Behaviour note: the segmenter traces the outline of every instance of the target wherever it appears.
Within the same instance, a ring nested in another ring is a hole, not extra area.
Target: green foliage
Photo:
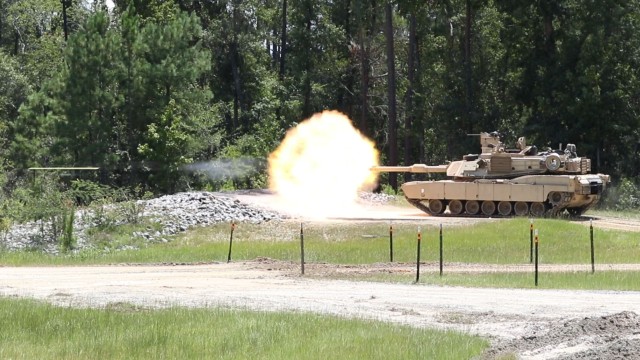
[[[105,200],[112,202],[116,200],[114,194],[115,190],[110,187],[93,181],[80,179],[76,179],[72,181],[69,191],[79,205],[89,205],[95,202],[99,202]]]
[[[382,193],[389,195],[397,195],[397,193],[392,187],[387,184],[383,184],[382,187]]]
[[[608,187],[604,197],[602,207],[618,211],[633,210],[637,211],[640,210],[640,184],[632,179],[628,178],[622,178],[617,185],[613,185]]]
[[[68,192],[64,191],[59,176],[50,174],[45,173],[34,176],[31,182],[17,187],[13,192],[8,214],[10,218],[18,222],[36,221],[40,228],[38,238],[33,240],[37,243],[43,243],[47,241],[57,242],[61,237],[64,231],[65,215],[68,215],[69,208],[72,207],[73,201]]]
[[[131,10],[122,12],[119,26],[112,25],[108,13],[97,11],[85,21],[82,30],[70,37],[65,51],[66,67],[47,82],[40,91],[32,96],[22,109],[19,124],[15,129],[14,156],[22,166],[53,161],[60,164],[96,165],[114,174],[113,181],[127,185],[141,182],[158,191],[175,191],[188,184],[178,170],[180,166],[209,151],[212,143],[217,144],[214,126],[217,120],[209,115],[205,106],[211,94],[198,83],[198,79],[210,66],[208,55],[202,51],[198,40],[201,30],[196,18],[178,11],[158,24],[154,22],[140,22]]]
[[[7,236],[7,232],[11,229],[11,219],[10,219],[3,214],[0,218],[0,237],[1,237],[3,241]]]
[[[76,209],[75,206],[67,205],[67,209],[62,215],[62,233],[59,241],[62,252],[67,252],[73,249],[75,244],[75,238],[73,234],[74,226],[75,213]]]
[[[0,2],[0,123],[0,157],[8,168],[20,170],[33,165],[99,165],[104,171],[101,182],[119,186],[140,185],[157,193],[223,185],[183,171],[182,165],[224,158],[250,157],[265,160],[289,128],[318,110],[337,109],[345,112],[364,133],[373,138],[384,153],[388,153],[388,102],[383,3],[358,1],[337,3],[324,0],[296,0],[285,3],[281,0],[219,1],[115,1],[116,9],[108,15],[101,2],[88,9],[78,1],[67,1],[70,38],[64,41],[60,1],[11,0]],[[638,176],[640,124],[637,90],[640,86],[640,7],[638,0],[586,4],[572,0],[555,2],[453,1],[422,4],[404,0],[393,4],[398,129],[400,154],[406,149],[406,162],[436,164],[478,151],[477,142],[465,134],[499,129],[510,143],[522,134],[540,148],[575,142],[581,155],[591,157],[594,171],[630,178]],[[266,175],[261,171],[244,180],[225,179],[232,187],[264,186]]]
[[[189,135],[186,131],[183,119],[180,116],[174,100],[171,100],[165,112],[157,123],[149,124],[145,135],[145,142],[138,147],[138,152],[148,161],[156,165],[156,170],[150,179],[161,188],[170,191],[174,190],[172,184],[175,184],[175,179],[179,174],[181,166],[192,162],[193,158],[188,158]]]

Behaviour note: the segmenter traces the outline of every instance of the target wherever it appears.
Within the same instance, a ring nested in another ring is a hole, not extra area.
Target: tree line
[[[591,157],[594,171],[611,174],[614,179],[638,180],[640,159],[640,1],[514,0],[343,0],[116,0],[110,10],[104,0],[0,0],[0,167],[4,187],[21,181],[31,166],[100,166],[99,182],[115,186],[139,187],[159,193],[180,191],[192,187],[265,186],[263,170],[243,179],[222,178],[214,181],[184,171],[184,166],[202,161],[241,158],[263,159],[275,148],[289,127],[319,111],[334,108],[348,115],[359,130],[377,142],[385,164],[441,163],[480,149],[476,139],[466,134],[497,130],[510,142],[523,135],[540,148],[575,142],[581,155]],[[391,174],[386,180],[395,189],[399,181]]]

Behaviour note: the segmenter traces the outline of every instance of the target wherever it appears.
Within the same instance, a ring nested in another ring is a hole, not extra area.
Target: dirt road
[[[237,307],[260,310],[294,310],[382,320],[415,326],[454,329],[487,336],[493,339],[497,349],[513,351],[508,344],[565,324],[569,319],[604,316],[626,312],[640,313],[640,292],[531,290],[468,288],[308,279],[300,277],[292,264],[269,261],[254,261],[240,263],[173,266],[32,267],[0,268],[0,295],[37,298],[65,306],[82,306],[101,307],[119,303],[130,303],[145,307],[163,307],[177,305],[192,307],[220,306]],[[559,348],[566,349],[560,355],[571,354],[571,349],[587,349],[607,343],[600,337],[583,339],[579,344],[572,344],[576,337],[555,339],[555,347],[548,349],[549,344],[519,352],[522,359],[556,358]],[[633,340],[633,330],[626,329],[618,336]],[[640,343],[636,334],[636,346]]]

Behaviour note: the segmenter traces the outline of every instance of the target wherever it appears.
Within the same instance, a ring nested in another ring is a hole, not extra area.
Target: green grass
[[[459,333],[412,328],[373,321],[353,320],[309,314],[252,312],[234,310],[173,308],[161,310],[143,310],[127,304],[116,304],[107,310],[62,308],[29,300],[0,299],[0,359],[206,359],[400,359],[468,359],[481,353],[489,344],[481,338]]]
[[[529,262],[530,252],[529,219],[513,219],[443,229],[443,245],[446,262],[455,262],[499,264],[520,264]],[[389,224],[372,223],[356,225],[306,224],[304,233],[305,247],[305,259],[309,262],[319,262],[349,264],[364,264],[389,261]],[[281,224],[277,225],[241,225],[235,230],[231,256],[236,260],[266,257],[284,260],[298,261],[300,257],[299,224]],[[534,225],[539,231],[539,244],[540,261],[546,263],[590,263],[589,227],[561,220],[536,220]],[[640,263],[640,237],[638,233],[599,229],[594,229],[595,254],[598,263]],[[209,255],[208,259],[220,261],[226,260],[229,244],[229,230],[221,227],[217,229],[198,229],[180,237],[166,247],[194,247]],[[418,224],[394,224],[394,261],[415,262]],[[436,261],[439,255],[439,228],[432,226],[421,226],[422,238],[422,261]]]
[[[640,219],[640,211],[636,210],[617,211],[609,210],[589,210],[586,214],[586,216],[596,216],[594,217],[603,216],[623,219]]]
[[[36,252],[12,252],[0,251],[0,264],[13,266],[26,265],[98,264],[121,263],[184,263],[226,261],[228,255],[230,231],[228,223],[210,227],[194,229],[178,236],[169,243],[151,244],[138,250],[85,251],[75,254],[52,256]],[[445,262],[453,262],[499,264],[520,264],[529,262],[530,250],[529,219],[510,219],[467,226],[445,227],[443,231],[443,243]],[[321,262],[343,264],[364,264],[389,261],[389,225],[384,223],[354,224],[312,223],[304,226],[305,256],[306,262]],[[260,225],[241,224],[235,229],[232,247],[232,260],[244,260],[262,257],[299,262],[300,254],[300,225],[295,223],[274,222]],[[539,234],[539,246],[540,262],[548,264],[590,264],[590,245],[588,225],[573,223],[563,220],[540,219],[533,223]],[[638,233],[594,228],[596,263],[640,263],[640,237]],[[398,262],[415,262],[418,224],[396,223],[394,227],[394,260]],[[426,261],[437,261],[439,252],[439,230],[436,226],[422,226],[422,259]],[[119,245],[126,244],[121,234],[116,240]]]
[[[622,271],[597,271],[593,274],[588,270],[581,272],[554,272],[550,273],[540,272],[538,276],[538,286],[535,286],[533,266],[529,273],[511,273],[507,272],[495,273],[448,273],[445,266],[442,278],[438,273],[433,271],[437,265],[433,265],[432,271],[426,271],[426,266],[422,264],[419,283],[426,285],[449,286],[467,286],[491,288],[522,288],[555,289],[636,291],[640,290],[640,272]],[[400,283],[414,283],[416,278],[415,272],[401,274],[397,273],[389,274],[343,274],[331,275],[332,279],[337,279]],[[307,276],[314,277],[313,271],[306,271]]]
[[[125,263],[175,263],[226,262],[229,248],[230,224],[220,224],[212,227],[194,229],[177,237],[169,243],[155,244],[136,250],[102,252],[92,251],[57,256],[45,255],[38,252],[0,252],[0,264],[13,266],[28,265],[79,265]],[[541,264],[585,264],[585,273],[540,273],[539,286],[545,288],[639,290],[640,272],[597,271],[595,275],[589,274],[590,254],[589,227],[582,224],[559,220],[539,219],[533,223],[539,234],[539,260]],[[530,252],[529,219],[511,219],[465,226],[443,228],[444,262],[449,263],[529,264]],[[389,261],[389,224],[383,223],[353,224],[313,223],[304,225],[305,257],[306,263],[361,264],[384,263]],[[274,222],[260,225],[241,224],[235,229],[232,247],[232,261],[249,260],[264,257],[295,262],[300,262],[300,224],[289,222]],[[640,263],[640,237],[638,233],[595,228],[594,232],[596,264],[610,263],[615,264]],[[531,273],[463,274],[447,274],[444,278],[422,276],[421,282],[445,285],[512,287],[524,288],[533,286],[533,269]],[[394,228],[394,262],[415,263],[418,225],[414,223],[395,223]],[[439,227],[422,225],[421,261],[433,264],[439,260]],[[404,276],[394,275],[390,278],[378,275],[376,280],[411,282],[415,277],[414,273]],[[125,243],[121,234],[117,238],[119,244]]]

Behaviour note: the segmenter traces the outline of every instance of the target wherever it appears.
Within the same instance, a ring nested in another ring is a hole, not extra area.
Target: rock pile
[[[383,193],[377,193],[367,192],[361,191],[363,192],[359,192],[359,198],[361,202],[372,205],[381,204],[385,204],[396,201],[396,196],[390,195]]]
[[[133,203],[115,204],[99,208],[90,208],[78,210],[75,215],[74,224],[74,236],[76,240],[76,251],[96,247],[88,239],[87,233],[89,229],[104,225],[106,221],[111,225],[122,225],[143,218],[147,218],[160,225],[153,230],[149,229],[132,234],[149,242],[169,242],[169,237],[196,226],[205,226],[223,222],[252,223],[256,224],[274,220],[281,220],[288,217],[277,212],[242,202],[234,197],[235,193],[185,192],[147,200],[139,200]],[[51,222],[39,221],[13,225],[9,231],[0,235],[0,247],[10,251],[23,250],[43,251],[50,254],[58,254],[59,246],[53,231]],[[391,195],[360,192],[360,201],[371,205],[382,204],[395,200]],[[262,190],[250,190],[250,194],[270,194]],[[237,194],[246,194],[248,191],[238,191]]]
[[[119,215],[109,220],[112,224],[117,225],[127,223],[132,215],[149,218],[160,224],[160,230],[139,232],[133,234],[150,242],[161,241],[166,241],[169,236],[185,231],[190,227],[211,225],[216,223],[232,221],[250,223],[261,223],[266,221],[283,219],[283,215],[276,212],[248,205],[223,194],[207,192],[187,192],[164,196],[150,200],[140,200],[133,204],[129,204],[128,215]],[[50,222],[39,221],[15,225],[4,234],[0,234],[0,247],[11,251],[32,249],[54,254],[58,253],[60,247],[52,234]],[[83,209],[76,212],[74,223],[74,236],[76,240],[76,251],[93,247],[87,239],[87,230],[98,225],[102,215],[96,213],[96,209]],[[112,213],[118,213],[118,205],[111,205],[105,211]]]
[[[204,192],[191,192],[164,196],[143,202],[143,216],[152,218],[162,224],[162,231],[155,233],[146,232],[135,234],[149,240],[154,240],[186,231],[189,227],[210,225],[223,222],[239,222],[256,224],[268,221],[283,219],[283,215],[273,211],[251,206],[233,198],[216,193]]]

